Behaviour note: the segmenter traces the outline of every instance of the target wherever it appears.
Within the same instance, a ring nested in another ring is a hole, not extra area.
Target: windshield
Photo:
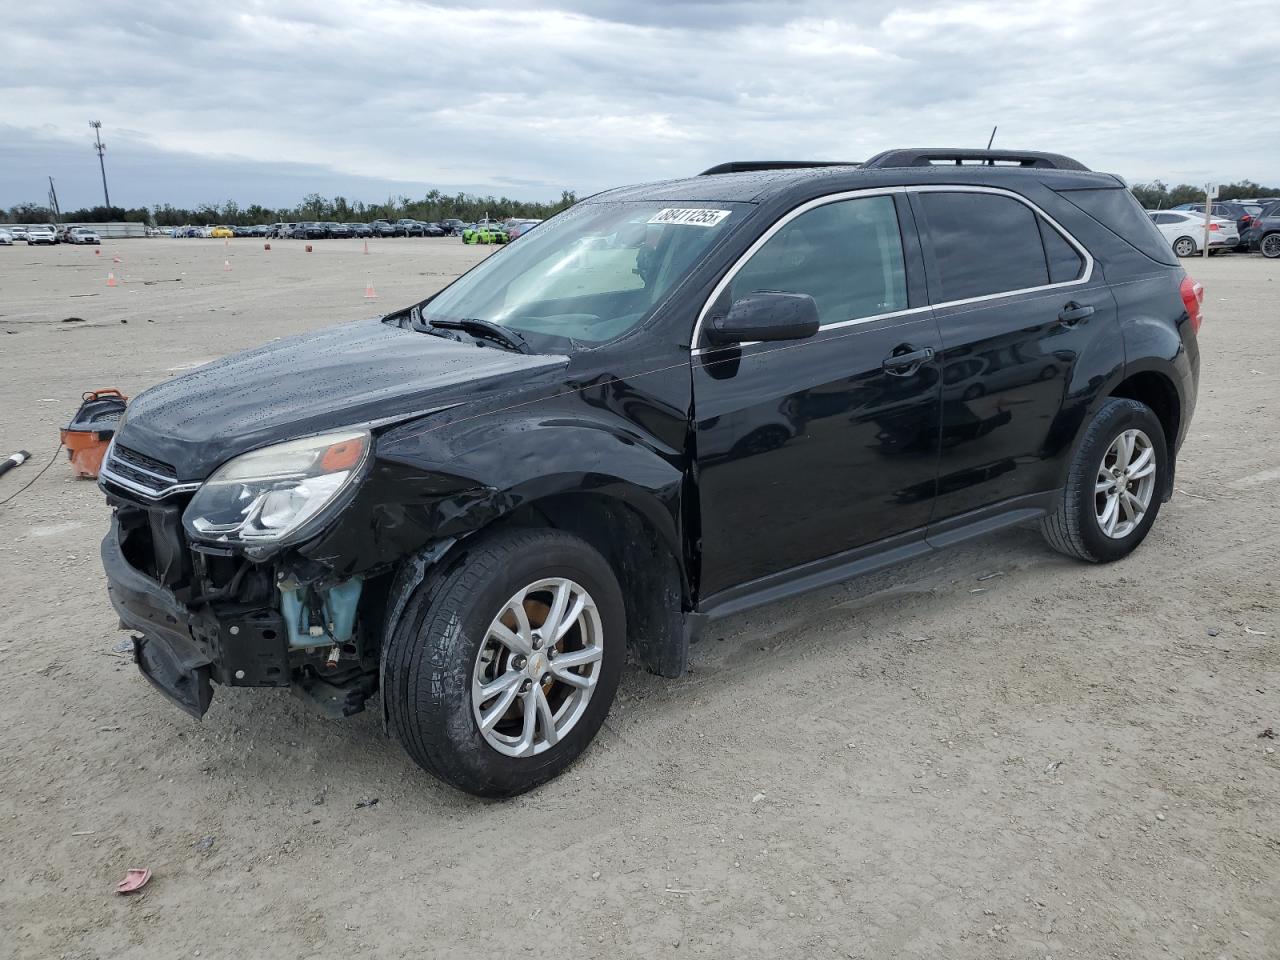
[[[618,337],[641,323],[700,259],[745,215],[746,203],[706,202],[696,208],[678,208],[658,201],[582,203],[545,222],[518,242],[495,253],[423,306],[426,319],[479,319],[494,322],[524,333],[598,344]]]

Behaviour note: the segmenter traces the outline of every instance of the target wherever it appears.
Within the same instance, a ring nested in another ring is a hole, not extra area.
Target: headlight
[[[226,462],[200,487],[183,513],[184,526],[194,540],[255,543],[276,543],[296,535],[350,487],[365,461],[370,445],[369,431],[347,431],[287,442],[247,453]]]

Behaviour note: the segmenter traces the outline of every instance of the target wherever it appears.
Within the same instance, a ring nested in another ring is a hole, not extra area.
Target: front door
[[[702,548],[701,593],[703,597],[906,531],[921,529],[928,520],[934,494],[939,400],[939,336],[915,274],[921,269],[917,242],[907,206],[902,196],[876,195],[824,202],[784,217],[733,276],[717,303],[717,310],[752,292],[768,290],[810,294],[818,305],[821,329],[809,340],[712,348],[700,343],[693,364],[696,465]]]

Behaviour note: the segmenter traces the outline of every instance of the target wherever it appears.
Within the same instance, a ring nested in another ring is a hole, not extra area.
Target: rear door
[[[1112,295],[1086,249],[1026,200],[1011,192],[979,187],[925,187],[912,192],[911,200],[921,232],[929,290],[941,336],[941,451],[933,521],[944,520],[1020,497],[1052,490],[1060,485],[1060,458],[1074,437],[1087,393],[1077,381],[1079,357],[1092,349],[1122,353]]]
[[[696,342],[693,370],[696,463],[702,546],[701,593],[706,596],[907,531],[923,531],[933,499],[937,453],[939,381],[937,328],[925,300],[922,263],[905,195],[887,194],[820,201],[787,215],[767,232],[725,282],[714,308],[718,310],[751,292],[769,290],[808,294],[816,299],[822,327],[810,340],[713,348]]]

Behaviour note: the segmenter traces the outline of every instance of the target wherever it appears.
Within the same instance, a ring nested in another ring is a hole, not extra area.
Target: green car
[[[469,244],[505,244],[508,239],[506,231],[499,225],[494,223],[477,223],[464,228],[462,235],[463,242]]]

